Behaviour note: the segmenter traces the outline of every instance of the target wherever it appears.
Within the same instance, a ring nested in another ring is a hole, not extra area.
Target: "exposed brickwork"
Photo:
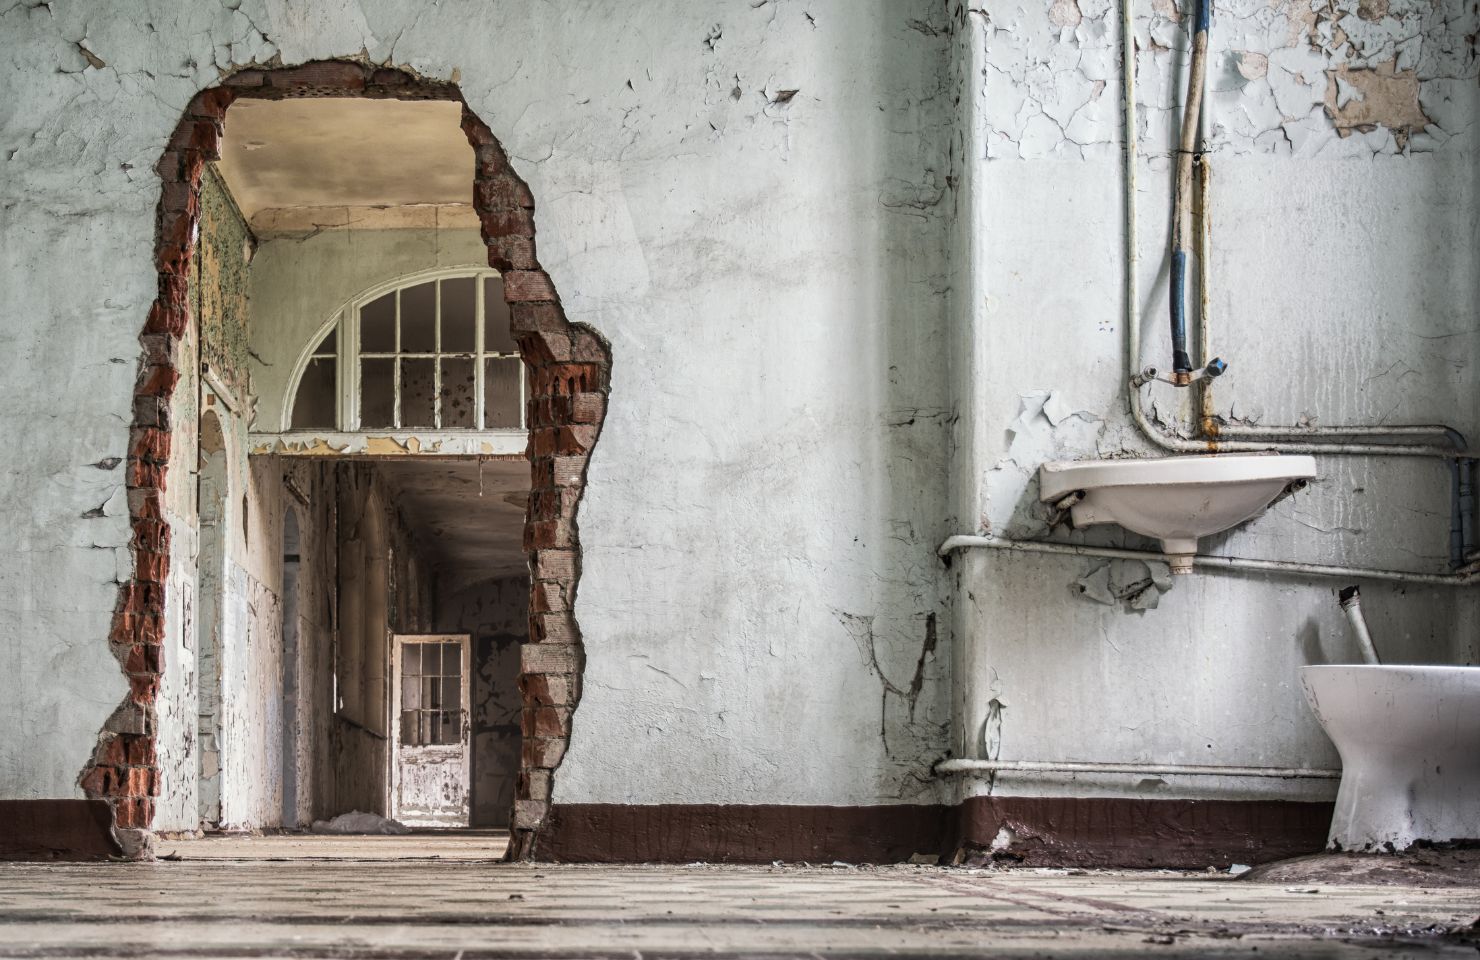
[[[522,730],[524,743],[513,814],[511,856],[520,860],[534,855],[538,833],[548,819],[551,782],[567,748],[584,662],[580,628],[571,612],[581,571],[577,511],[585,482],[588,460],[605,414],[611,357],[608,343],[592,329],[568,322],[550,278],[539,266],[536,254],[532,196],[488,128],[465,107],[462,126],[476,153],[474,199],[492,267],[504,274],[505,299],[510,303],[511,327],[527,366],[527,418],[532,481],[524,537],[531,564],[530,638],[521,653]]]
[[[93,757],[78,779],[88,797],[109,802],[116,832],[129,854],[146,854],[160,776],[156,757],[155,708],[163,665],[165,586],[169,571],[170,530],[162,510],[172,438],[171,395],[180,377],[178,347],[191,322],[188,282],[199,224],[201,178],[205,163],[218,158],[226,110],[237,98],[351,97],[460,100],[457,88],[397,70],[330,60],[286,69],[243,69],[193,99],[155,169],[161,178],[156,250],[159,289],[144,328],[127,472],[134,561],[134,577],[122,585],[109,642],[129,682],[130,693],[106,724]],[[598,332],[567,321],[553,284],[535,258],[534,199],[486,125],[464,106],[462,125],[476,156],[473,202],[480,218],[490,265],[504,274],[513,330],[527,364],[529,445],[532,484],[524,536],[532,571],[531,632],[521,658],[524,744],[513,816],[512,858],[529,858],[548,815],[551,782],[566,750],[584,662],[579,627],[571,613],[580,571],[577,513],[589,458],[604,418],[610,366],[610,348]]]

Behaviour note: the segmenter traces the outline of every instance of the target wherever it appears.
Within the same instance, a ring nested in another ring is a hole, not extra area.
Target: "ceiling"
[[[450,101],[411,101],[328,98],[309,98],[272,101],[245,99],[233,104],[227,112],[219,169],[242,212],[258,237],[297,230],[354,226],[384,228],[432,225],[465,227],[478,224],[471,207],[474,154],[461,128],[461,103]]]
[[[394,500],[445,588],[457,589],[480,580],[522,573],[527,569],[522,542],[525,508],[531,480],[528,461],[426,460],[377,460],[376,468],[388,485]]]

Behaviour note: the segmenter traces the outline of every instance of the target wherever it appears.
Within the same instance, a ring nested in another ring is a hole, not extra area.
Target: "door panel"
[[[395,743],[392,785],[392,816],[411,826],[448,827],[469,825],[469,635],[399,635],[395,637],[394,668]]]

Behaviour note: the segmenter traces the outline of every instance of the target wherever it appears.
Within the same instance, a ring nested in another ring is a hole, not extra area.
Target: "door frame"
[[[463,745],[461,778],[464,785],[464,810],[466,814],[462,823],[449,826],[469,827],[471,820],[471,758],[472,750],[471,727],[471,659],[472,635],[467,633],[445,634],[440,633],[418,634],[404,634],[396,633],[391,635],[391,674],[390,761],[389,794],[385,805],[390,818],[398,819],[401,812],[398,804],[400,780],[402,677],[401,679],[402,648],[405,643],[458,642],[461,650],[461,714],[460,741]]]

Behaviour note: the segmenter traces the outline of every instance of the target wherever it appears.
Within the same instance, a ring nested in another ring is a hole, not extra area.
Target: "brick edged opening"
[[[179,377],[179,346],[191,320],[187,281],[198,233],[200,182],[205,163],[218,158],[226,110],[237,98],[351,97],[462,101],[458,87],[402,71],[349,61],[319,61],[291,68],[241,70],[191,100],[156,169],[163,183],[156,221],[157,294],[140,339],[143,348],[135,395],[126,475],[135,571],[122,586],[108,642],[129,682],[130,693],[106,722],[79,783],[88,798],[109,804],[115,835],[129,855],[147,855],[160,775],[156,752],[156,701],[160,686],[171,531],[162,511],[172,437],[171,396]],[[462,127],[476,154],[473,198],[491,266],[502,273],[512,326],[527,368],[527,418],[532,482],[523,538],[531,569],[530,637],[521,654],[523,750],[512,818],[511,859],[529,859],[547,819],[552,779],[566,751],[584,663],[580,629],[572,612],[581,569],[577,516],[589,459],[605,417],[611,358],[609,344],[595,329],[567,320],[553,284],[536,259],[532,196],[487,126],[464,104]]]

